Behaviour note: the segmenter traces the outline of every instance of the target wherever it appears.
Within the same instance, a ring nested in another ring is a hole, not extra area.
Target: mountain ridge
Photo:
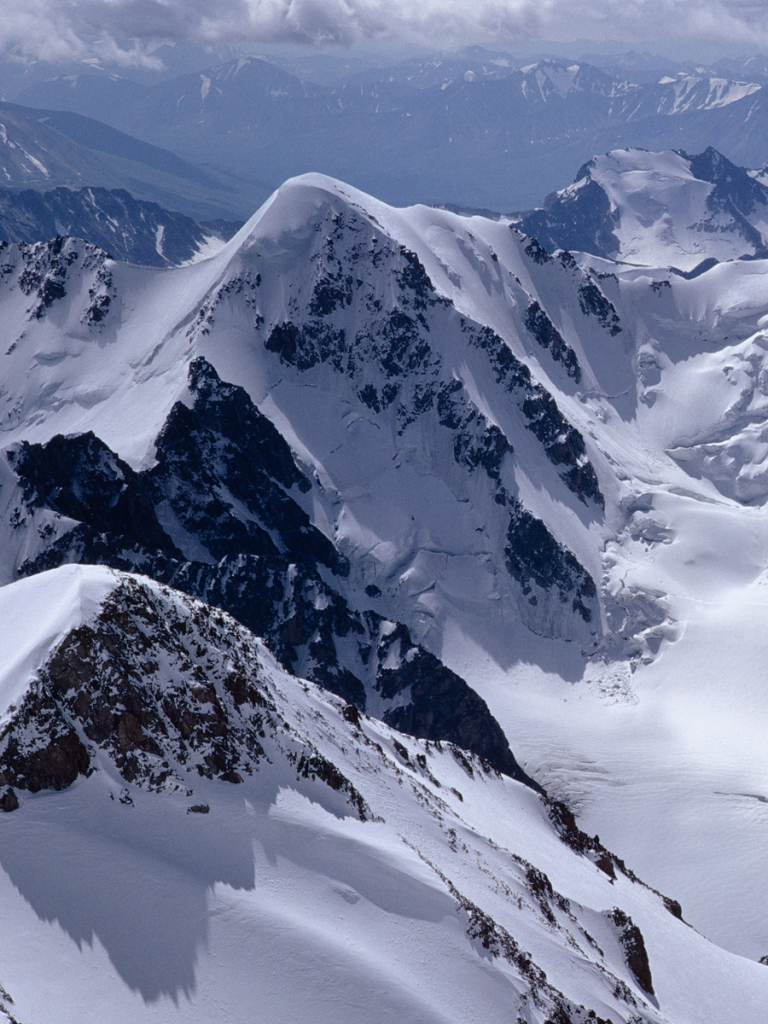
[[[4,587],[0,600],[28,625],[17,638],[34,650],[27,687],[10,710],[4,678],[0,772],[27,773],[52,762],[35,754],[46,712],[65,717],[83,751],[81,778],[49,777],[56,797],[37,788],[40,775],[1,821],[13,845],[4,844],[0,860],[17,896],[2,882],[8,920],[30,931],[30,913],[56,922],[65,939],[52,966],[49,989],[66,1009],[110,997],[114,1019],[202,1019],[222,993],[209,974],[213,964],[233,979],[250,962],[249,985],[227,985],[223,1004],[237,1014],[259,992],[264,1019],[277,1020],[316,1000],[320,1020],[335,1020],[352,999],[365,1007],[369,978],[384,986],[368,1000],[376,1020],[445,1020],[445,998],[492,1021],[507,1019],[511,1008],[528,1021],[686,1021],[686,991],[700,976],[687,965],[704,961],[709,971],[698,983],[731,1020],[752,1012],[761,970],[709,945],[595,840],[573,831],[566,814],[454,748],[407,740],[312,686],[285,674],[256,639],[226,616],[140,577],[77,565]],[[35,1021],[41,1005],[28,970],[14,953],[3,974],[21,1020]],[[80,599],[67,622],[35,634],[27,608],[59,593]],[[265,989],[259,963],[282,978],[291,975],[288,947],[300,951],[304,984]],[[454,973],[410,960],[426,940]],[[365,954],[345,955],[320,922],[331,911],[334,931]],[[752,992],[729,994],[730,1011],[717,986],[734,975]],[[674,945],[688,954],[683,969],[670,970],[665,953]],[[67,884],[57,889],[44,881],[56,856]],[[75,994],[66,973],[75,962],[88,965]],[[31,929],[46,952],[55,949],[39,922]],[[57,835],[58,850],[36,842],[42,828]],[[92,893],[85,916],[75,908],[84,884]],[[146,885],[125,899],[143,870]],[[407,925],[415,913],[422,922],[415,935]],[[74,854],[87,882],[68,866]],[[203,921],[212,914],[217,925],[208,932]],[[201,894],[211,909],[200,916]],[[86,930],[91,942],[71,941]],[[292,913],[298,900],[303,927]],[[19,893],[33,905],[22,911]]]
[[[396,203],[435,202],[500,210],[523,209],[539,204],[545,194],[559,187],[570,172],[594,154],[635,144],[652,149],[681,148],[697,153],[713,143],[734,162],[762,167],[768,160],[758,132],[744,129],[765,120],[765,79],[750,64],[705,68],[684,64],[660,69],[658,75],[637,74],[630,68],[548,57],[526,64],[502,55],[471,52],[366,71],[329,85],[316,84],[268,60],[248,55],[142,87],[92,74],[59,77],[18,93],[17,99],[32,106],[68,110],[98,118],[147,141],[169,147],[192,162],[220,166],[249,179],[260,202],[287,177],[316,168]],[[365,148],[359,146],[361,125],[367,131]],[[258,165],[260,182],[252,181]]]

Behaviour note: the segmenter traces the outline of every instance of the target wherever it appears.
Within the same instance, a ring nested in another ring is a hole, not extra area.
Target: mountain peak
[[[689,273],[706,260],[720,261],[761,256],[767,249],[763,228],[768,210],[768,188],[744,169],[736,166],[715,148],[709,147],[698,155],[690,155],[681,150],[658,152],[637,148],[614,150],[593,158],[581,167],[574,184],[548,197],[544,208],[524,216],[519,223],[524,231],[535,236],[547,248],[565,247],[603,257],[652,266],[671,266]]]

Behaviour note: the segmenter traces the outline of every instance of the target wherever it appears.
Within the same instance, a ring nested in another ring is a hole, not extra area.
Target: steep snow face
[[[576,63],[567,65],[560,61],[550,59],[537,62],[521,69],[522,78],[520,86],[526,100],[539,100],[546,103],[554,98],[562,100],[572,93],[583,93],[609,97],[615,85],[609,77],[593,66]]]
[[[695,158],[677,152],[655,153],[634,149],[615,151],[593,159],[581,169],[574,184],[549,198],[545,207],[522,218],[519,225],[547,246],[577,249],[634,264],[675,267],[689,272],[707,260],[721,261],[765,255],[768,220],[768,191],[758,180],[711,148]]]
[[[5,929],[15,936],[3,959],[3,1005],[25,1024],[47,1021],[55,1004],[59,1021],[71,1022],[102,1007],[112,1021],[209,1021],[212,1015],[243,1020],[257,1007],[265,1023],[294,1019],[394,1021],[507,1020],[695,1024],[703,1011],[723,1024],[757,1020],[768,993],[765,968],[718,950],[678,918],[678,907],[641,883],[598,842],[575,829],[566,812],[449,745],[441,748],[404,737],[316,688],[283,672],[263,645],[231,618],[142,578],[87,568],[57,570],[0,589],[0,610],[24,615],[18,641],[38,654],[33,673],[8,710],[0,737],[1,814],[0,901]],[[70,610],[58,636],[35,616],[42,601]],[[3,708],[10,698],[4,680],[0,693]]]
[[[763,87],[755,82],[740,82],[708,75],[699,76],[680,73],[673,78],[668,76],[660,80],[659,85],[666,87],[662,92],[658,112],[670,116],[679,115],[692,110],[710,110],[726,106],[744,99],[760,91]]]

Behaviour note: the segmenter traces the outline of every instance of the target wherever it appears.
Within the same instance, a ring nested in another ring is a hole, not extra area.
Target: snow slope
[[[722,1022],[757,1021],[765,1003],[768,974],[763,967],[718,949],[669,912],[660,896],[631,877],[604,850],[601,861],[562,840],[541,797],[459,752],[403,737],[281,670],[266,649],[231,618],[142,578],[86,567],[67,567],[0,589],[3,622],[10,612],[27,620],[17,639],[40,656],[24,697],[2,682],[2,706],[18,705],[0,741],[0,770],[9,770],[9,735],[26,750],[27,771],[40,744],[34,727],[43,707],[66,718],[88,748],[89,772],[63,791],[17,789],[21,807],[0,817],[0,903],[5,934],[14,935],[1,957],[7,1008],[23,1024],[98,1016],[117,1022],[243,1020],[257,1012],[259,1020],[500,1021]],[[239,779],[217,777],[226,734],[209,726],[215,715],[239,730],[257,723],[259,732],[237,746]],[[35,611],[49,602],[72,610],[56,638]],[[164,709],[174,693],[186,727],[186,746]],[[103,708],[119,694],[113,725],[99,732]],[[140,726],[127,724],[137,699]]]

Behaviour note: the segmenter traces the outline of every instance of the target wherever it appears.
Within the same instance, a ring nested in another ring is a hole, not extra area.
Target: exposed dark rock
[[[453,460],[470,473],[480,470],[493,482],[496,502],[511,508],[508,544],[516,549],[505,562],[512,576],[523,585],[526,596],[532,579],[547,588],[556,580],[558,597],[589,623],[596,594],[593,582],[574,556],[553,539],[542,522],[537,531],[547,542],[535,553],[521,527],[522,509],[502,485],[503,460],[514,451],[504,432],[471,403],[461,380],[445,373],[440,356],[429,341],[438,319],[423,317],[429,306],[447,306],[440,316],[457,322],[470,344],[484,353],[498,381],[513,398],[525,426],[538,440],[566,486],[584,502],[604,507],[603,496],[582,435],[564,417],[550,393],[532,378],[529,368],[519,361],[496,333],[464,319],[437,295],[418,258],[404,250],[396,253],[374,240],[374,253],[360,250],[360,243],[343,237],[338,217],[332,218],[332,231],[321,249],[324,275],[316,279],[326,288],[330,279],[338,286],[345,280],[343,267],[386,259],[399,286],[388,310],[378,303],[374,313],[369,307],[366,328],[352,336],[344,328],[313,315],[317,300],[313,297],[306,312],[296,305],[294,319],[276,324],[266,336],[265,346],[294,368],[302,372],[324,363],[353,382],[360,402],[378,416],[393,406],[399,436],[420,417],[435,412],[440,425],[452,435]],[[529,329],[577,381],[581,376],[576,357],[537,302],[528,311]],[[346,262],[341,262],[336,247],[345,245]],[[545,578],[544,562],[549,557],[551,565]],[[523,526],[534,520],[528,513]],[[366,284],[360,292],[365,301]]]
[[[592,315],[597,318],[602,327],[606,329],[612,337],[622,332],[618,315],[613,305],[606,297],[594,281],[589,280],[579,287],[579,301],[582,312],[586,315]]]
[[[4,1020],[7,1024],[20,1024],[9,1008],[14,1005],[14,1000],[1,984],[0,987],[0,1018]]]
[[[471,343],[484,350],[488,357],[496,378],[517,401],[523,415],[525,424],[542,444],[549,460],[556,466],[565,466],[560,475],[568,487],[584,501],[594,500],[600,507],[604,507],[604,501],[594,468],[588,458],[583,437],[564,417],[549,392],[540,384],[533,381],[529,368],[518,360],[499,336],[489,328],[473,328],[465,324]]]
[[[297,767],[298,774],[305,778],[319,778],[328,785],[331,789],[344,792],[349,802],[357,809],[360,820],[365,822],[372,815],[360,793],[335,765],[319,754],[315,753],[310,755],[304,754],[300,757]]]
[[[9,460],[22,482],[25,501],[29,507],[45,507],[85,524],[96,534],[109,534],[129,548],[141,547],[174,556],[180,555],[157,520],[150,488],[145,477],[136,473],[92,433],[68,436],[57,435],[44,445],[24,442],[9,452]]]
[[[524,249],[525,252],[535,263],[542,264],[553,262],[553,258],[550,253],[545,247],[541,245],[537,238],[531,236]]]
[[[453,452],[455,461],[471,471],[479,467],[497,484],[501,484],[501,469],[504,457],[513,452],[513,447],[499,428],[494,424],[488,424],[484,416],[466,401],[463,384],[455,379],[441,386],[436,396],[436,405],[440,424],[453,432]]]
[[[276,353],[283,362],[300,370],[307,370],[321,362],[330,361],[336,365],[340,364],[346,350],[346,336],[343,330],[335,328],[321,321],[305,322],[300,325],[287,321],[278,324],[273,328],[265,342],[267,350]]]
[[[608,850],[601,842],[598,836],[590,836],[578,827],[574,814],[564,803],[547,798],[547,809],[549,817],[564,842],[575,852],[592,860],[595,865],[613,880],[617,877],[617,870],[633,882],[656,894],[668,912],[683,922],[682,911],[679,902],[664,895],[643,881],[628,867],[622,859]]]
[[[237,554],[278,555],[277,537],[280,549],[291,551],[300,562],[315,567],[319,561],[340,576],[348,574],[348,565],[327,538],[310,523],[309,517],[289,493],[294,486],[302,493],[310,491],[310,482],[297,466],[288,445],[270,421],[258,411],[243,388],[223,383],[209,363],[198,357],[189,368],[189,387],[194,400],[191,408],[180,402],[174,406],[156,442],[156,465],[146,476],[156,504],[166,501],[184,529],[201,541],[216,560]],[[247,518],[238,509],[245,507]]]
[[[556,541],[542,522],[518,505],[512,512],[508,534],[508,544],[505,551],[507,566],[512,576],[521,584],[524,594],[531,594],[532,601],[537,600],[531,593],[531,581],[546,591],[556,589],[563,601],[570,600],[572,609],[587,623],[591,622],[596,594],[596,588],[593,580],[571,552]]]
[[[402,623],[380,640],[377,654],[380,665],[387,662],[392,651],[399,662],[399,668],[380,668],[375,685],[382,697],[390,699],[409,690],[409,703],[384,712],[384,720],[399,730],[419,738],[447,740],[484,758],[499,770],[541,792],[541,787],[525,774],[514,759],[502,730],[490,713],[484,701],[458,676],[446,667],[433,655],[412,643],[409,631]]]
[[[546,921],[551,925],[556,925],[556,918],[553,910],[553,906],[567,914],[570,910],[569,901],[555,891],[550,880],[546,874],[527,862],[523,862],[526,880],[530,892],[536,901]]]
[[[527,308],[524,318],[524,324],[540,346],[548,350],[555,361],[562,363],[568,375],[577,383],[581,380],[581,371],[575,352],[567,344],[549,317],[537,301],[533,301]]]
[[[96,619],[68,633],[56,647],[0,736],[0,784],[28,790],[61,789],[96,770],[100,758],[107,757],[125,781],[152,790],[185,788],[196,776],[236,784],[255,771],[265,756],[263,743],[270,737],[296,767],[297,777],[318,779],[343,794],[363,820],[368,812],[364,801],[344,775],[313,748],[295,744],[278,714],[261,669],[258,644],[250,633],[214,609],[177,598],[132,579],[123,580],[105,602]],[[192,805],[191,812],[207,813],[207,805]]]
[[[608,916],[617,929],[619,940],[622,946],[627,965],[639,985],[648,995],[653,996],[654,991],[649,961],[643,937],[641,931],[628,915],[618,907],[614,907]]]
[[[754,255],[760,258],[768,256],[761,234],[747,219],[760,206],[764,207],[768,202],[768,190],[764,184],[749,175],[747,170],[734,164],[712,147],[698,155],[685,158],[690,160],[691,172],[695,178],[712,183],[714,187],[707,198],[707,210],[729,223],[744,239],[746,243],[754,248]],[[704,230],[716,231],[720,227],[716,218],[712,224],[705,224]]]
[[[69,277],[73,269],[90,276],[91,283],[89,291],[90,304],[83,316],[84,323],[94,325],[105,318],[114,294],[107,253],[78,239],[71,239],[58,235],[53,240],[30,245],[21,244],[8,253],[8,261],[0,269],[0,278],[16,271],[19,290],[32,301],[27,311],[30,320],[41,319],[47,315],[48,310],[66,296]]]
[[[320,278],[315,285],[309,309],[311,316],[327,316],[338,308],[350,305],[353,295],[353,278],[349,275],[345,275],[339,282],[329,278]]]
[[[590,164],[586,164],[578,171],[576,182],[585,181],[579,188],[573,187],[561,193],[554,193],[547,197],[543,209],[534,210],[522,217],[518,225],[521,230],[536,237],[539,245],[551,250],[561,249],[588,252],[608,259],[619,251],[619,241],[614,232],[617,217],[612,213],[610,201],[601,184],[589,178]]]
[[[89,754],[72,724],[62,713],[54,696],[44,682],[32,689],[20,708],[0,734],[0,784],[35,792],[45,789],[61,790],[72,784],[79,775],[87,775],[91,769]]]
[[[12,788],[8,787],[0,797],[0,809],[4,812],[9,813],[19,808],[19,804],[18,797]]]
[[[228,239],[238,226],[224,221],[201,225],[181,214],[168,211],[154,203],[137,200],[126,190],[91,187],[79,190],[61,187],[47,191],[0,189],[0,238],[10,242],[23,243],[45,242],[58,236],[72,236],[84,239],[119,260],[160,267],[182,263],[193,258],[210,235]]]
[[[146,574],[227,611],[265,640],[288,671],[310,678],[364,711],[370,689],[382,689],[381,658],[369,659],[380,644],[385,622],[378,614],[353,612],[343,597],[318,574],[320,564],[342,577],[349,568],[325,535],[315,529],[291,492],[306,492],[310,486],[276,428],[254,407],[244,390],[221,382],[210,364],[199,358],[190,367],[191,406],[177,402],[157,442],[155,467],[136,474],[92,434],[53,438],[47,445],[20,445],[11,457],[29,507],[48,507],[79,522],[75,527],[52,541],[39,557],[20,566],[20,575],[29,575],[73,560]],[[500,729],[484,702],[460,679],[414,643],[406,633],[396,633],[410,659],[406,673],[383,686],[393,699],[411,685],[414,705],[398,726],[425,738],[462,743],[502,771],[525,780]],[[130,750],[151,752],[144,724],[145,710],[133,699],[118,723],[95,717],[85,734],[98,741],[115,728],[127,763],[122,770],[130,775]],[[162,522],[179,523],[183,534],[212,555],[208,561],[183,556],[159,520],[159,509],[164,509]],[[210,765],[221,778],[237,776],[224,762]],[[184,721],[173,722],[183,735]]]
[[[359,709],[354,704],[347,704],[344,708],[342,714],[346,721],[359,728],[361,722]]]
[[[666,908],[669,912],[673,916],[682,921],[683,917],[682,908],[680,902],[674,899],[664,896],[662,897]]]
[[[401,288],[410,290],[413,294],[412,302],[415,309],[426,309],[429,305],[447,304],[447,300],[437,295],[433,284],[417,255],[403,246],[399,246],[399,253],[405,263],[401,269],[395,271],[396,278]]]

